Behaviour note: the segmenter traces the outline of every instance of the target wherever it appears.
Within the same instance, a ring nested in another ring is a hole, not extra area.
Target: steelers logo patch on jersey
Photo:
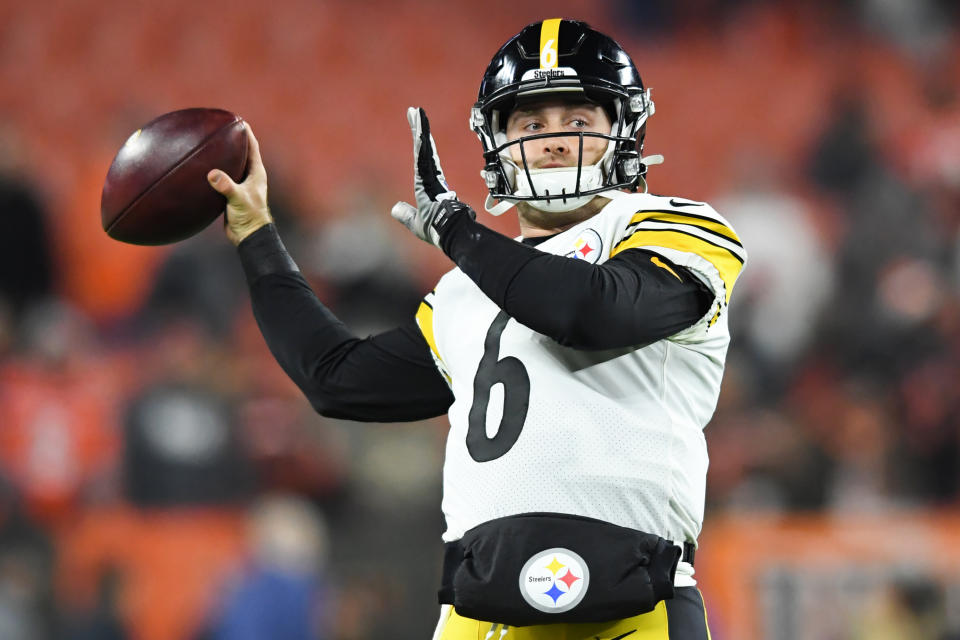
[[[565,255],[575,259],[584,260],[592,264],[596,264],[601,256],[603,244],[602,240],[598,232],[589,228],[582,231],[573,243],[574,249]]]
[[[586,594],[589,584],[589,570],[585,561],[577,554],[565,548],[551,548],[536,554],[527,561],[520,573],[519,580],[520,591],[527,603],[537,610],[549,613],[559,613],[570,610],[579,604]]]

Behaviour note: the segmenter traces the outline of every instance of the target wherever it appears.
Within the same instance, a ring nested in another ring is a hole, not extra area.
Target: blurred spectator
[[[890,380],[916,359],[928,334],[927,327],[942,303],[940,270],[949,252],[943,238],[938,232],[929,205],[882,162],[864,96],[855,86],[845,86],[836,95],[833,118],[815,146],[810,175],[821,186],[837,196],[843,211],[845,228],[838,250],[835,294],[830,301],[831,313],[825,317],[822,346],[849,372],[859,375]]]
[[[639,33],[650,36],[657,36],[673,30],[676,20],[675,12],[671,8],[676,4],[665,0],[651,0],[647,2],[634,2],[630,0],[619,0],[613,2],[611,13],[619,18],[628,20],[630,28]]]
[[[611,13],[617,20],[628,19],[632,28],[647,37],[663,37],[692,26],[698,28],[715,29],[729,20],[735,20],[739,9],[751,4],[751,0],[649,0],[642,2],[626,0],[617,0],[613,5]]]
[[[123,587],[124,575],[119,568],[112,566],[105,566],[97,582],[95,604],[91,610],[76,613],[73,618],[66,622],[65,640],[127,640],[131,637],[119,609]]]
[[[708,484],[707,505],[711,509],[743,511],[814,511],[824,508],[834,480],[835,462],[815,430],[806,429],[803,417],[783,404],[771,409],[756,408],[763,398],[757,400],[757,383],[745,361],[736,357],[728,363],[724,384],[716,413],[705,435],[712,453]]]
[[[827,439],[826,445],[836,464],[827,506],[836,513],[847,514],[870,512],[878,513],[897,507],[897,496],[892,492],[891,467],[893,454],[892,425],[889,419],[891,406],[883,391],[867,382],[851,381],[845,385],[841,410],[834,418],[831,425],[823,431]]]
[[[343,499],[347,499],[351,472],[346,429],[316,415],[301,399],[268,394],[262,389],[252,389],[244,398],[239,410],[239,423],[244,448],[252,463],[257,485],[261,490],[291,492],[308,498],[327,509],[335,508]]]
[[[931,57],[946,47],[951,36],[947,5],[937,0],[862,0],[860,4],[861,8],[861,19],[867,27],[879,33],[901,48],[906,54],[921,59]]]
[[[944,604],[944,597],[941,586],[927,577],[901,577],[893,579],[887,587],[878,591],[876,595],[854,619],[844,640],[899,640],[908,638],[912,640],[956,640],[958,630],[949,630]]]
[[[249,488],[242,453],[238,450],[233,420],[226,401],[202,389],[174,383],[163,383],[149,388],[144,394],[136,398],[127,417],[124,462],[126,494],[134,503],[143,506],[161,506],[199,504],[222,504],[234,502],[247,495]]]
[[[242,515],[239,509],[192,506],[188,508],[142,509],[116,503],[89,509],[57,537],[60,558],[58,576],[58,592],[73,628],[80,631],[115,618],[137,640],[184,640],[196,632],[225,572],[237,564],[242,547]]]
[[[139,311],[136,319],[139,330],[149,332],[184,318],[199,323],[212,336],[219,339],[228,336],[234,326],[239,309],[249,307],[247,289],[243,281],[243,272],[238,264],[235,247],[225,240],[222,219],[217,219],[205,230],[193,237],[173,245],[158,268],[145,301]],[[281,190],[271,187],[271,212],[278,224],[292,231],[291,249],[296,250],[299,213],[291,208]]]
[[[53,589],[53,573],[56,554],[49,536],[25,515],[10,487],[4,486],[0,498],[0,638],[7,640],[53,640],[57,631],[58,615]]]
[[[775,158],[756,150],[744,149],[737,156],[734,182],[730,191],[716,199],[716,208],[732,222],[750,253],[750,269],[745,270],[738,291],[742,303],[739,313],[730,321],[741,328],[739,350],[749,349],[763,370],[762,382],[772,387],[784,382],[800,358],[808,349],[833,288],[834,266],[808,204],[785,187],[781,168]]]
[[[897,459],[895,485],[898,490],[921,501],[936,504],[952,504],[960,493],[960,396],[957,392],[956,381],[960,379],[960,358],[946,349],[940,353],[933,355],[905,374],[897,390],[897,415],[902,424],[896,439]]]
[[[850,78],[836,90],[829,103],[830,120],[814,144],[814,150],[808,171],[813,183],[838,196],[846,196],[859,184],[867,179],[870,172],[874,170],[879,157],[874,151],[869,111],[866,101],[867,88]]]
[[[207,640],[321,640],[332,637],[331,592],[326,582],[325,568],[329,552],[326,525],[321,515],[305,501],[289,496],[264,497],[251,508],[248,518],[248,543],[249,557],[245,567],[226,584],[222,598],[203,637]]]
[[[210,505],[234,503],[248,496],[251,488],[248,462],[242,448],[230,391],[229,363],[219,361],[216,345],[199,325],[187,319],[168,325],[158,337],[153,381],[133,398],[124,420],[123,466],[126,496],[139,506]]]
[[[944,275],[955,297],[960,291],[960,61],[960,42],[954,47],[920,67],[918,71],[921,88],[922,109],[906,128],[891,133],[890,160],[922,195],[932,209],[933,220],[950,256],[944,270]]]
[[[150,331],[184,318],[200,323],[212,336],[226,336],[232,327],[238,308],[247,303],[242,273],[237,264],[235,247],[224,241],[221,224],[215,223],[198,235],[175,245],[160,266],[147,299],[138,314],[137,321],[142,330]]]
[[[960,149],[957,144],[960,137],[960,63],[957,59],[959,44],[951,50],[917,68],[922,110],[906,130],[893,132],[891,136],[896,152],[891,154],[890,161],[901,167],[912,183],[921,189],[939,205],[956,204],[956,200],[960,195]],[[956,210],[951,212],[955,220]]]
[[[52,295],[55,283],[55,275],[48,227],[49,223],[40,193],[33,187],[21,164],[26,153],[18,136],[13,129],[0,123],[0,209],[3,213],[4,230],[0,237],[0,326],[4,323],[3,316],[9,312],[15,321],[30,306]]]
[[[51,295],[54,283],[54,276],[46,217],[37,194],[26,184],[12,177],[0,174],[0,209],[4,216],[4,232],[0,236],[0,298],[9,306],[16,318],[30,305]],[[0,154],[5,152],[0,143]]]
[[[308,276],[314,276],[329,284],[326,299],[339,318],[356,334],[362,336],[391,328],[406,320],[413,314],[420,299],[424,293],[412,276],[408,262],[400,251],[392,220],[384,213],[390,210],[373,188],[356,187],[345,191],[344,198],[348,203],[340,209],[346,213],[337,219],[324,221],[324,225],[314,236],[306,258],[301,261]]]
[[[83,501],[101,489],[113,473],[119,444],[118,418],[123,370],[116,358],[102,351],[87,319],[69,306],[52,300],[31,309],[25,318],[21,347],[17,356],[0,362],[0,463],[13,484],[22,492],[26,507],[31,515],[50,525],[65,523]]]

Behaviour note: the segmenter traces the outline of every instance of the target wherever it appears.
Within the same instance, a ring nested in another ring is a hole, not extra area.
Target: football
[[[244,121],[234,113],[222,109],[190,108],[165,114],[144,125],[130,136],[116,155],[108,171],[102,191],[101,206],[101,226],[110,237],[123,242],[141,245],[159,245],[173,243],[196,234],[221,215],[226,206],[226,199],[209,185],[206,176],[211,169],[221,169],[237,182],[242,180],[246,171],[248,140]]]

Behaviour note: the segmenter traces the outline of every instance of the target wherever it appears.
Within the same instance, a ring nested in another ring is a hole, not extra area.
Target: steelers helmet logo
[[[580,233],[573,244],[574,249],[566,255],[575,259],[587,261],[592,264],[596,264],[600,258],[602,250],[602,241],[598,233],[592,229],[587,229]]]
[[[520,573],[519,580],[520,591],[527,603],[537,610],[549,613],[559,613],[570,610],[579,604],[586,594],[589,584],[589,572],[586,562],[577,554],[565,548],[552,548],[536,554],[527,561]]]

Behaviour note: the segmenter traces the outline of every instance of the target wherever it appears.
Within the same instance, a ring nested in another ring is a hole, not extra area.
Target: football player
[[[646,168],[663,157],[643,157],[644,129],[655,107],[630,56],[614,40],[579,21],[550,19],[527,26],[496,52],[482,80],[469,122],[482,142],[488,211],[495,216],[515,207],[522,237],[512,240],[482,225],[446,182],[423,109],[409,109],[407,116],[414,140],[415,205],[398,202],[391,214],[420,238],[442,250],[455,263],[405,326],[363,339],[354,336],[316,298],[281,243],[268,211],[265,173],[252,132],[249,176],[239,185],[217,170],[209,175],[213,187],[227,197],[227,235],[239,248],[258,324],[278,362],[322,415],[365,421],[419,420],[448,413],[450,424],[443,474],[445,562],[436,639],[708,639],[704,604],[694,578],[694,553],[702,522],[708,457],[702,432],[716,405],[729,339],[726,308],[747,254],[729,223],[705,202],[646,193]]]

